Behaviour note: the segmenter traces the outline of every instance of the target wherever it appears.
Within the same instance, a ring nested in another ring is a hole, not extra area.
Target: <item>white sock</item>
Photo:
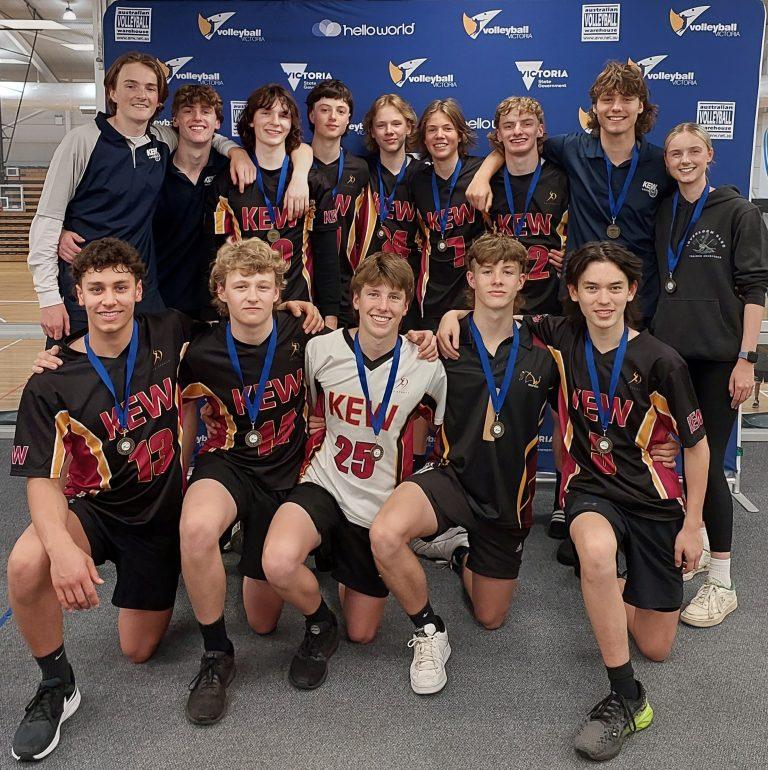
[[[700,529],[701,536],[704,550],[709,551],[710,549],[710,545],[708,536],[707,531],[705,526],[702,526]]]
[[[721,583],[730,589],[731,586],[730,568],[731,562],[730,558],[721,559],[712,557],[710,564],[708,576],[709,579],[714,579]]]

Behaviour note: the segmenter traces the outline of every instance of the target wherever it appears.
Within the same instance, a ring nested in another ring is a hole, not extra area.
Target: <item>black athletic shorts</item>
[[[524,541],[530,531],[502,526],[496,522],[477,516],[470,506],[463,487],[451,465],[434,467],[428,466],[409,477],[407,481],[418,485],[428,498],[438,522],[438,529],[434,536],[422,538],[428,542],[452,527],[461,526],[467,530],[470,549],[466,565],[472,572],[485,577],[508,580],[517,579],[522,560]]]
[[[334,579],[345,586],[364,595],[379,598],[387,598],[389,591],[380,576],[371,551],[369,530],[348,520],[335,499],[326,489],[312,482],[299,483],[289,494],[286,502],[295,503],[305,510],[312,520],[322,540],[321,553],[329,557],[331,564],[330,572]]]
[[[95,510],[88,498],[74,498],[69,501],[69,507],[78,518],[83,527],[91,549],[91,556],[97,566],[109,561],[116,565],[117,579],[111,602],[119,608],[159,611],[171,609],[174,605],[180,570],[179,522],[180,512],[161,512],[147,523],[134,525],[124,524]]]
[[[627,508],[616,504],[604,498],[573,492],[567,495],[565,505],[566,519],[569,529],[575,517],[585,512],[596,512],[608,520],[615,533],[619,548],[623,552],[626,562],[626,582],[623,597],[625,602],[637,608],[668,612],[680,610],[683,599],[683,584],[682,569],[675,566],[674,559],[675,540],[683,524],[683,516],[670,520],[657,520],[637,515]],[[576,571],[578,576],[578,556],[576,552]]]
[[[242,575],[257,580],[266,580],[262,565],[262,556],[264,544],[269,527],[276,511],[285,500],[289,490],[273,490],[265,486],[253,470],[236,465],[223,455],[215,453],[207,453],[197,457],[190,484],[202,479],[211,479],[220,483],[230,494],[234,500],[237,512],[236,521],[240,521],[243,529],[243,544],[239,570]]]

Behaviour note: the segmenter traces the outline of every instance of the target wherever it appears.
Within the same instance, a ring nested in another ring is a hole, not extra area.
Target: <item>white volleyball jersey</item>
[[[310,449],[300,480],[319,484],[334,496],[348,520],[369,529],[376,514],[398,483],[412,473],[412,422],[419,416],[425,416],[437,425],[443,422],[448,381],[441,361],[430,362],[418,359],[418,347],[403,338],[397,375],[387,413],[378,438],[374,434],[358,374],[352,337],[347,329],[342,329],[312,339],[306,344],[305,369],[311,400],[325,416],[325,430],[310,438]],[[393,360],[391,352],[375,361],[365,359],[366,377],[373,410],[378,410],[385,391]],[[383,457],[376,462],[371,452],[377,444],[383,451]]]

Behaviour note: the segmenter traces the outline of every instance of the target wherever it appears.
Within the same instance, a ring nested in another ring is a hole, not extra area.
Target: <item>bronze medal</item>
[[[262,440],[262,436],[258,430],[252,429],[246,434],[245,439],[245,445],[251,448],[256,448],[261,444]]]
[[[384,450],[382,446],[378,444],[374,444],[372,448],[370,453],[373,460],[377,462],[383,458],[384,454]]]
[[[596,444],[596,448],[599,454],[606,455],[612,452],[613,448],[613,442],[606,436],[602,436],[597,440]]]
[[[503,423],[497,417],[491,424],[490,428],[490,432],[492,436],[495,440],[502,438],[505,432],[505,427]]]
[[[277,229],[271,228],[267,233],[267,239],[269,243],[275,243],[280,237],[280,233]]]
[[[135,442],[129,437],[123,435],[119,440],[117,444],[117,450],[120,455],[126,456],[130,455],[133,451],[135,447]]]
[[[621,233],[620,227],[614,222],[613,222],[607,226],[606,230],[606,234],[608,238],[612,239],[616,239],[620,237]]]

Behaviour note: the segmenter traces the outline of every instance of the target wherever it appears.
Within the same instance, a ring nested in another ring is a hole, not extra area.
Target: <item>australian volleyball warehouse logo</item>
[[[169,59],[161,63],[165,73],[166,79],[169,83],[174,80],[182,81],[186,83],[195,83],[216,86],[223,85],[223,81],[219,72],[198,72],[188,71],[187,66],[194,58],[190,56],[183,56]]]
[[[601,4],[582,4],[582,19],[581,42],[597,42],[620,41],[620,3],[603,3]]]
[[[405,22],[395,25],[363,23],[355,26],[339,23],[326,18],[312,26],[312,35],[323,38],[332,38],[340,36],[349,37],[375,37],[398,36],[412,36],[415,32],[415,22]]]
[[[115,41],[151,42],[152,8],[118,8],[115,12],[115,27],[114,31]]]
[[[397,87],[401,87],[407,83],[426,85],[437,88],[454,88],[458,86],[453,74],[425,74],[417,71],[429,60],[425,58],[416,58],[396,64],[389,62],[389,73],[393,82]]]
[[[739,37],[740,33],[736,22],[717,22],[699,21],[699,18],[709,10],[712,6],[704,5],[677,11],[670,9],[669,14],[669,22],[673,31],[679,36],[683,36],[687,31],[709,33],[719,37]]]
[[[641,70],[643,77],[650,81],[666,82],[672,85],[681,86],[696,86],[697,84],[695,72],[693,70],[685,72],[671,70],[665,67],[659,67],[669,56],[668,55],[656,55],[633,61],[629,58],[628,63],[637,65]]]
[[[329,72],[323,71],[308,71],[308,63],[281,63],[281,67],[288,80],[290,87],[294,92],[297,90],[299,83],[303,83],[303,89],[309,90],[315,87],[320,81],[332,79],[333,75]]]
[[[464,30],[471,39],[476,39],[481,35],[491,35],[504,36],[510,39],[531,39],[533,36],[528,25],[519,26],[496,24],[490,23],[503,11],[500,9],[487,11],[470,16],[464,12],[462,20]]]
[[[566,69],[544,67],[544,60],[532,60],[530,61],[515,61],[516,66],[521,75],[524,85],[529,92],[534,85],[539,88],[565,88],[567,85],[568,73]]]
[[[237,125],[240,118],[247,105],[247,100],[230,100],[230,116],[232,129],[231,134],[233,136],[238,136]]]
[[[228,24],[237,12],[224,12],[211,15],[206,17],[201,14],[198,15],[198,28],[205,40],[210,40],[214,37],[236,38],[244,42],[264,42],[264,37],[260,28],[243,28]]]
[[[735,109],[736,103],[732,101],[698,101],[696,122],[705,128],[712,139],[732,140],[735,120]]]

